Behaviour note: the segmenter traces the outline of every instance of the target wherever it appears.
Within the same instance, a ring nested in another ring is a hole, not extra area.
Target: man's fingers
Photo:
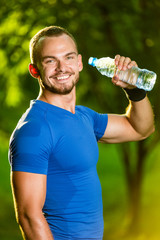
[[[135,61],[131,61],[128,66],[128,68],[134,67],[132,66],[138,67],[137,63]]]
[[[131,59],[128,57],[126,57],[123,63],[123,65],[122,70],[126,70],[131,62]]]
[[[137,63],[134,61],[130,61],[132,60],[128,57],[120,56],[121,55],[116,55],[115,58],[115,63],[119,70],[124,70],[124,71],[133,67],[134,66],[138,67],[137,66]]]
[[[117,66],[119,70],[122,70],[125,59],[125,57],[124,56],[120,56]]]
[[[119,61],[121,56],[120,55],[116,55],[115,58],[115,64],[118,65]]]
[[[116,75],[112,78],[112,83],[115,85],[118,83],[119,79]]]

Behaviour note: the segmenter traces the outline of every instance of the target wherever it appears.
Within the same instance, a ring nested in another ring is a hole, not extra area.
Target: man
[[[103,236],[103,221],[101,188],[96,168],[96,164],[98,160],[98,152],[97,141],[107,143],[116,143],[128,141],[136,141],[141,140],[149,136],[154,130],[154,122],[152,108],[146,95],[145,91],[134,88],[127,84],[120,81],[116,75],[112,80],[114,84],[126,89],[130,100],[129,107],[127,111],[124,115],[100,114],[86,107],[80,106],[76,106],[76,85],[79,79],[79,72],[83,69],[82,58],[77,49],[76,43],[72,35],[62,28],[51,26],[40,31],[33,38],[30,45],[31,63],[29,67],[29,71],[33,77],[38,79],[40,87],[40,92],[37,100],[32,101],[30,107],[22,117],[12,135],[10,143],[10,160],[12,168],[11,179],[15,203],[17,217],[24,239],[33,240],[60,240],[64,239],[77,240],[83,239],[88,240],[102,240]],[[137,66],[135,62],[127,58],[116,55],[115,62],[119,69],[124,70],[133,66]]]

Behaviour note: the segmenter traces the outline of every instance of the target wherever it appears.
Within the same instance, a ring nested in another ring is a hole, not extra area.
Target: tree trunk
[[[141,190],[143,177],[144,161],[146,155],[143,141],[137,143],[137,161],[135,167],[135,169],[132,169],[131,162],[131,153],[130,149],[129,144],[124,144],[123,147],[124,159],[123,157],[125,171],[126,175],[126,179],[128,191],[128,197],[129,201],[127,217],[128,226],[128,230],[130,231],[134,231],[134,232],[138,230],[139,222],[140,211],[141,199]]]

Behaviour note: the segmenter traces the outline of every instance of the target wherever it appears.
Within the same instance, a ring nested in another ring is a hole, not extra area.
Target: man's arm
[[[136,102],[132,101],[130,101],[128,108],[125,114],[123,115],[119,115],[109,114],[108,117],[108,123],[107,127],[103,136],[100,140],[99,142],[112,143],[117,143],[131,141],[136,141],[144,139],[154,132],[154,117],[151,105],[147,97],[145,97],[145,98],[141,100]],[[118,54],[115,58],[115,60],[116,64],[120,70],[127,70],[125,69],[130,68],[133,66],[137,66],[136,62],[130,60],[129,58],[121,57]],[[123,88],[127,88],[130,89],[134,87],[130,85],[121,81],[116,76],[111,80],[114,84]]]
[[[23,172],[15,171],[11,173],[11,181],[14,198],[15,208],[16,212],[17,220],[20,226],[23,236],[25,240],[52,240],[54,239],[48,224],[42,212],[42,210],[44,203],[46,195],[46,175]]]

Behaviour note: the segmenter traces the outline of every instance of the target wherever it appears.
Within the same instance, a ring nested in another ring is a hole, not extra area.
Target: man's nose
[[[61,60],[57,60],[56,69],[58,71],[64,71],[65,69],[65,63]]]

